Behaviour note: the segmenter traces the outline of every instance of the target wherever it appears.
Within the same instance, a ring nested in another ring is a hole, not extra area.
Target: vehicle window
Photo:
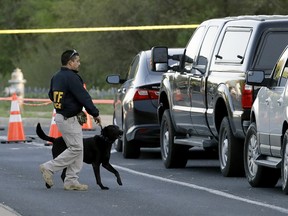
[[[248,43],[251,35],[252,29],[250,28],[228,28],[225,33],[223,40],[217,55],[216,56],[216,63],[234,63],[239,64],[243,63],[244,58]]]
[[[137,69],[139,64],[139,60],[140,58],[138,54],[133,60],[129,68],[129,70],[127,74],[126,80],[129,80],[134,78],[136,74]]]
[[[186,56],[194,60],[199,50],[199,47],[201,43],[201,39],[202,40],[205,28],[204,26],[200,26],[194,33],[186,48]],[[186,70],[190,71],[192,68],[192,63],[185,62],[185,70]]]
[[[286,84],[288,76],[288,68],[286,65],[283,71],[279,85],[279,86],[284,87]]]
[[[280,60],[277,65],[277,67],[276,67],[273,75],[273,79],[271,81],[271,87],[277,86],[279,80],[281,75],[281,69],[282,69]]]
[[[218,27],[219,26],[211,26],[207,31],[207,32],[204,39],[202,43],[202,46],[200,50],[199,56],[197,60],[197,65],[204,65],[205,70],[208,63],[208,58],[209,58],[211,53],[213,50],[213,45],[216,39],[215,35],[216,35]]]
[[[281,82],[285,83],[283,82],[285,81],[280,81],[280,79],[282,71],[283,71],[283,75],[285,76],[284,72],[286,67],[288,68],[288,63],[287,58],[288,52],[286,52],[285,49],[282,55],[281,55],[279,59],[276,63],[276,67],[274,69],[271,81],[270,86],[273,87],[280,85],[282,86]]]
[[[275,64],[275,63],[288,43],[288,32],[274,31],[270,32],[263,35],[262,43],[263,44],[259,46],[260,48],[258,57],[256,61],[255,68],[257,70],[264,70],[269,76],[271,72]]]

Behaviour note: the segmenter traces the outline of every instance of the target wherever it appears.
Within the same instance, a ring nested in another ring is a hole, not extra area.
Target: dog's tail
[[[45,134],[40,125],[40,123],[38,123],[36,127],[36,134],[42,139],[53,143],[54,142],[55,138],[48,136]]]

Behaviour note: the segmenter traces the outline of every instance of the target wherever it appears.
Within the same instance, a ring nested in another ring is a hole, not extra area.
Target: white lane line
[[[288,214],[288,209],[277,206],[256,201],[248,199],[247,199],[234,195],[228,193],[213,189],[204,187],[189,183],[182,182],[164,178],[162,177],[152,175],[145,173],[139,172],[131,169],[116,165],[113,164],[113,166],[121,170],[134,174],[162,181],[187,187],[199,190],[205,191],[209,193],[235,200],[241,201],[247,203],[256,205],[272,209],[278,211],[282,213]],[[32,142],[31,144],[32,144],[39,147],[49,148],[51,146],[46,146],[45,147],[43,143]],[[111,153],[115,153],[117,152],[114,148],[113,150],[112,148]]]
[[[264,207],[268,208],[284,213],[288,214],[288,209],[273,205],[260,202],[243,198],[238,196],[234,195],[228,193],[213,189],[200,186],[193,184],[182,182],[177,181],[169,179],[140,172],[127,168],[119,166],[113,164],[113,166],[121,170],[134,174],[147,177],[150,178],[166,182],[183,186],[199,190],[205,191],[209,193],[235,200],[241,201],[247,203]]]

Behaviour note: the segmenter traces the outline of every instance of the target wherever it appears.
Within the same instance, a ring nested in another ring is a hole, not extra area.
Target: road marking
[[[288,209],[273,205],[260,202],[248,199],[247,199],[234,195],[221,191],[196,185],[194,184],[177,181],[149,174],[136,171],[131,169],[116,165],[113,164],[113,166],[121,170],[134,174],[154,179],[162,181],[187,187],[199,190],[205,191],[209,193],[224,197],[235,200],[241,201],[247,203],[264,207],[272,209],[278,211],[282,213],[288,214]],[[50,146],[46,146],[45,147],[43,143],[32,142],[31,144],[35,146],[47,148],[48,147],[52,148]],[[112,148],[111,153],[115,153],[117,152],[114,148],[113,150]]]
[[[183,186],[199,190],[205,191],[209,193],[228,198],[244,202],[251,204],[260,206],[268,208],[284,213],[288,214],[288,209],[287,209],[277,206],[256,201],[248,199],[247,199],[234,195],[221,191],[209,188],[204,187],[189,183],[181,182],[169,179],[140,172],[127,168],[120,166],[114,165],[113,163],[113,166],[121,170],[134,174],[154,179],[166,182]]]

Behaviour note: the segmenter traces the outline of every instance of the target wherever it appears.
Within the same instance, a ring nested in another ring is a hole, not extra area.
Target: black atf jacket
[[[78,75],[76,71],[71,70],[65,67],[61,67],[61,70],[54,75],[51,80],[49,94],[48,92],[49,99],[53,102],[56,113],[62,114],[63,116],[68,118],[76,115],[85,107],[86,111],[91,115],[95,117],[99,116],[99,111],[93,103],[91,97],[87,91],[84,87],[82,78]]]

